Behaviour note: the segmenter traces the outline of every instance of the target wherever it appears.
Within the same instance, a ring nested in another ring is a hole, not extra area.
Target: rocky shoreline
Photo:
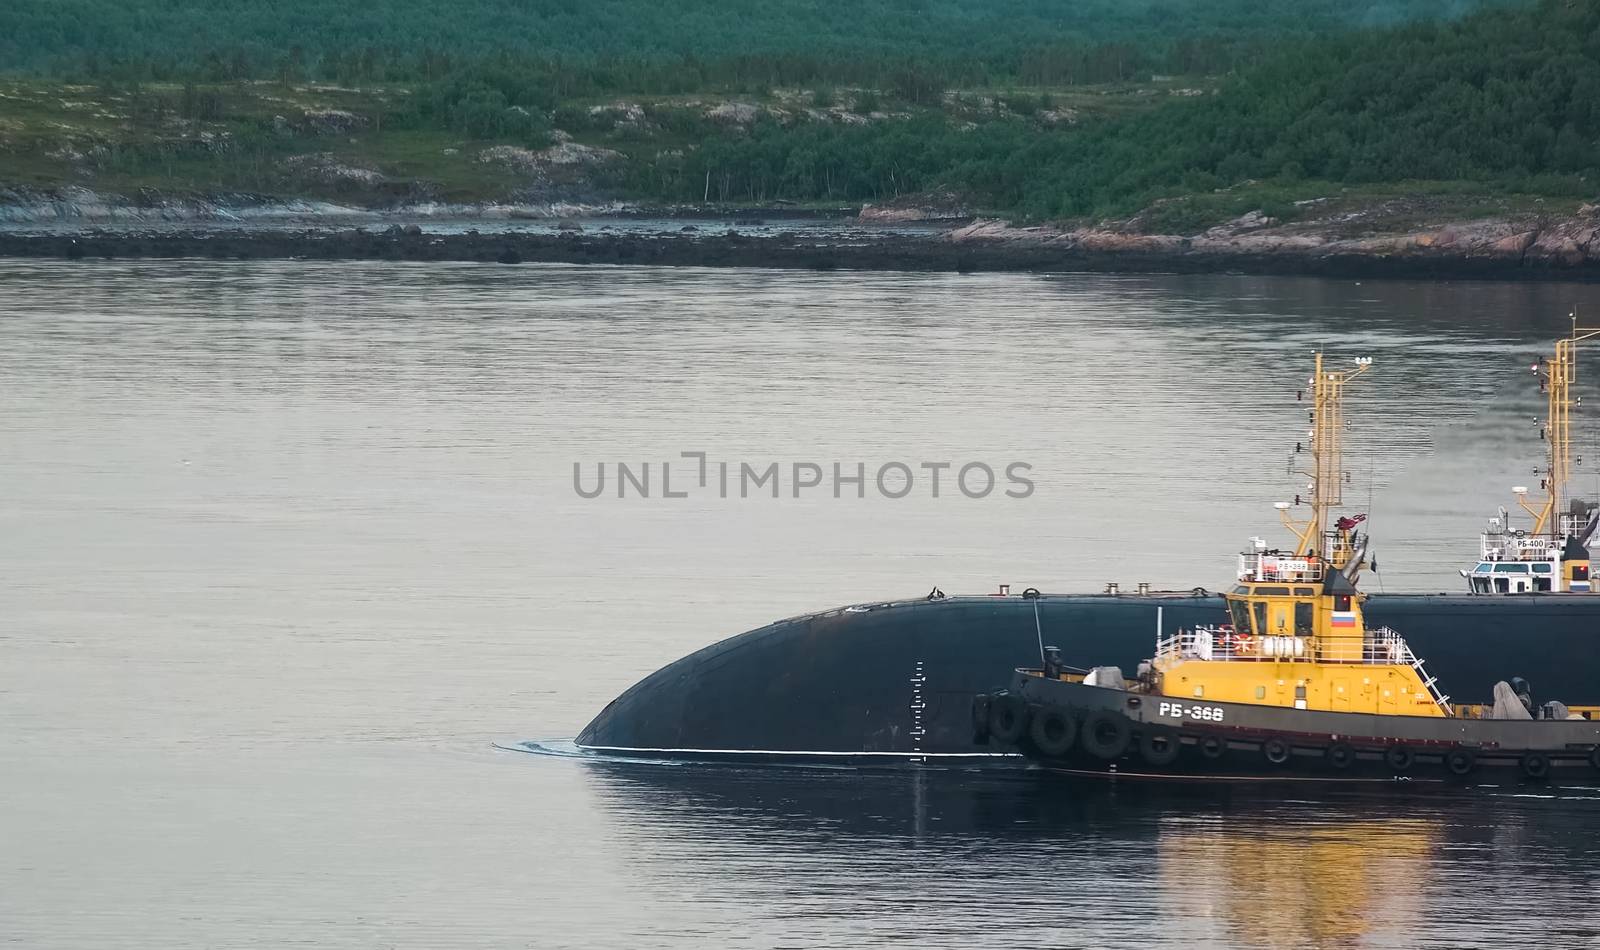
[[[1357,242],[1278,241],[1178,238],[1097,231],[1070,232],[979,222],[959,228],[922,234],[884,233],[862,241],[856,231],[849,240],[829,241],[812,232],[741,233],[736,230],[688,233],[647,233],[564,231],[553,233],[431,233],[416,224],[379,231],[256,227],[236,230],[88,231],[73,233],[0,233],[0,257],[83,260],[145,258],[455,261],[513,264],[540,262],[558,263],[972,272],[1229,272],[1357,277],[1590,280],[1600,277],[1600,260],[1561,252],[1567,245],[1524,232],[1489,243],[1388,238]]]
[[[24,193],[12,190],[0,199],[0,256],[73,259],[150,258],[464,261],[509,264],[531,262],[970,272],[1230,272],[1358,277],[1591,280],[1600,277],[1600,207],[1588,204],[1566,215],[1510,215],[1456,222],[1421,199],[1353,210],[1333,207],[1285,225],[1257,211],[1193,235],[1159,234],[1140,218],[1089,226],[1017,226],[996,220],[973,220],[952,196],[937,204],[809,210],[780,206],[751,209],[552,205],[373,209],[322,207],[242,196],[146,200],[109,199],[86,190]],[[586,226],[564,218],[583,214]]]

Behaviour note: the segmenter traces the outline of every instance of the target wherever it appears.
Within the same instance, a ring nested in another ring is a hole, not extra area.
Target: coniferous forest
[[[988,3],[876,0],[854,4],[615,0],[440,4],[401,0],[359,5],[297,0],[265,5],[223,0],[179,5],[122,0],[15,0],[0,11],[0,184],[355,194],[373,200],[424,190],[441,199],[480,198],[528,186],[515,157],[568,142],[590,158],[581,185],[594,193],[656,203],[862,203],[940,192],[971,206],[1035,219],[1125,215],[1180,195],[1197,199],[1162,213],[1197,218],[1237,211],[1227,196],[1238,188],[1290,215],[1293,201],[1334,187],[1379,189],[1403,182],[1424,190],[1576,199],[1591,195],[1600,172],[1600,0],[1512,3],[1196,0],[998,0]]]

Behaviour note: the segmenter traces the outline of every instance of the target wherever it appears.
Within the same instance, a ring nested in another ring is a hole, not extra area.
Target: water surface
[[[1444,284],[1232,277],[962,276],[546,266],[0,261],[0,716],[0,940],[27,947],[516,947],[865,946],[1513,945],[1549,928],[1549,945],[1592,943],[1595,789],[1544,797],[1365,798],[1089,791],[1017,777],[619,767],[496,752],[493,741],[568,735],[638,676],[722,636],[812,608],[943,590],[1222,586],[1244,538],[1274,532],[1272,503],[1300,489],[1289,462],[1306,420],[1296,400],[1313,348],[1376,362],[1352,395],[1349,503],[1371,513],[1384,590],[1455,590],[1482,520],[1539,462],[1539,396],[1528,369],[1579,306],[1600,314],[1600,289],[1573,285]],[[1028,498],[790,496],[583,499],[572,488],[572,464],[676,461],[685,450],[751,463],[1028,462],[1037,490]],[[1584,485],[1596,485],[1596,427],[1579,434]]]

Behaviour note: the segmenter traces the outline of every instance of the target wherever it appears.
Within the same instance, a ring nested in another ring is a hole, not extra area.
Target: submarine
[[[610,702],[573,740],[580,749],[609,756],[830,763],[887,766],[1016,767],[1022,756],[993,749],[973,733],[972,698],[1010,680],[1017,668],[1041,665],[1050,646],[1064,663],[1135,668],[1157,645],[1185,629],[1242,622],[1229,613],[1223,595],[1198,587],[1186,591],[1116,590],[1098,594],[1043,594],[1031,587],[1015,595],[1003,584],[995,595],[947,596],[937,588],[925,596],[850,605],[785,619],[713,644],[655,671]],[[1590,586],[1588,541],[1597,526],[1594,505],[1573,505],[1570,516],[1559,517],[1573,466],[1571,422],[1576,344],[1600,335],[1600,330],[1578,330],[1557,344],[1555,359],[1535,367],[1550,407],[1543,428],[1549,456],[1541,481],[1543,508],[1528,507],[1534,530],[1515,532],[1514,540],[1548,538],[1548,543],[1511,551],[1501,525],[1482,539],[1479,562],[1490,578],[1530,578],[1530,583],[1485,584],[1471,580],[1462,593],[1373,593],[1363,606],[1368,623],[1399,631],[1440,681],[1458,689],[1483,688],[1511,676],[1521,676],[1543,695],[1579,696],[1591,687],[1600,628],[1600,595]],[[1312,421],[1330,439],[1342,428],[1337,412],[1320,421],[1314,408]],[[1542,566],[1567,582],[1532,583]],[[1506,669],[1507,655],[1516,655],[1516,669]],[[1279,503],[1290,527],[1289,503]]]
[[[790,760],[862,765],[923,764],[938,760],[967,767],[1002,764],[1012,757],[974,739],[970,710],[973,696],[1011,679],[1014,669],[1039,665],[1043,646],[1057,647],[1064,662],[1135,668],[1157,642],[1185,629],[1227,622],[1222,595],[1197,591],[1068,595],[931,596],[842,607],[783,620],[734,636],[675,661],[644,678],[607,705],[575,738],[579,748],[613,755],[763,761]],[[1600,636],[1600,598],[1553,593],[1492,597],[1469,594],[1372,594],[1365,606],[1368,622],[1400,631],[1443,683],[1489,685],[1510,675],[1522,676],[1544,695],[1580,695],[1593,684],[1595,647]],[[1522,658],[1516,670],[1507,670],[1505,656],[1512,647]]]

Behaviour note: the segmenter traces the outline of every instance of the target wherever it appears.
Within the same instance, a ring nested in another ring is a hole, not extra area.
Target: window
[[[1503,563],[1495,565],[1494,570],[1496,574],[1509,574],[1516,573],[1525,574],[1529,573],[1527,564],[1516,563],[1510,564]]]
[[[1312,602],[1299,602],[1295,603],[1294,617],[1295,636],[1312,636],[1314,631],[1313,606]]]
[[[1265,636],[1269,631],[1266,615],[1266,602],[1257,600],[1254,604],[1254,609],[1255,629],[1258,635]]]
[[[1251,629],[1247,602],[1234,600],[1229,602],[1230,617],[1237,633],[1244,634],[1249,634]]]
[[[1538,574],[1548,574],[1552,573],[1552,565],[1549,563],[1535,563],[1531,565],[1533,573]]]

